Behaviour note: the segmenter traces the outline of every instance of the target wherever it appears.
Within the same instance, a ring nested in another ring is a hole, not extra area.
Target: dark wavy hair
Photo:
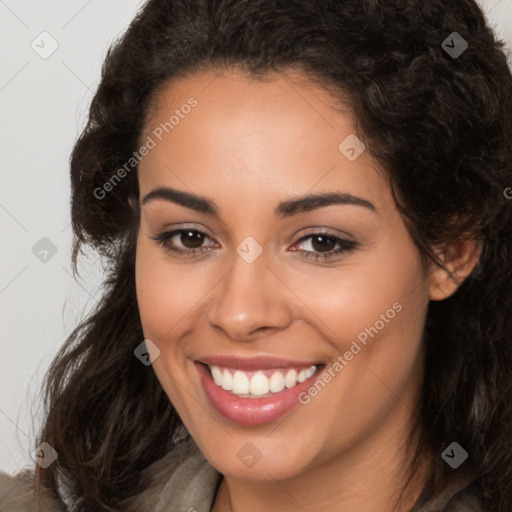
[[[441,264],[434,247],[448,248],[455,242],[469,238],[481,241],[484,247],[477,267],[449,299],[430,303],[424,331],[425,373],[421,400],[414,429],[421,434],[418,446],[411,446],[411,475],[416,471],[420,452],[429,452],[434,460],[426,486],[433,497],[447,486],[455,472],[439,456],[453,440],[469,451],[469,458],[457,471],[471,473],[485,509],[494,512],[512,511],[512,203],[503,192],[512,185],[512,79],[502,42],[496,38],[474,0],[150,0],[143,5],[127,30],[109,49],[87,121],[71,155],[73,271],[79,275],[77,261],[87,245],[100,254],[106,271],[101,300],[71,334],[46,375],[43,391],[45,419],[36,443],[49,442],[60,456],[48,469],[36,468],[36,481],[57,496],[64,485],[75,510],[115,511],[123,500],[141,491],[140,471],[169,452],[173,437],[182,423],[151,368],[142,365],[132,352],[144,339],[136,300],[134,271],[138,210],[131,208],[128,198],[139,198],[136,168],[100,200],[94,193],[120,169],[138,148],[148,112],[162,88],[177,78],[202,71],[236,69],[255,79],[290,70],[300,71],[349,106],[370,154],[385,169],[400,210],[422,255]],[[451,58],[441,43],[455,31],[468,42],[468,49],[457,58]]]

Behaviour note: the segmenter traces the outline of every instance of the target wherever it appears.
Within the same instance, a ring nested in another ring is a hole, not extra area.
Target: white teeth
[[[269,391],[270,386],[269,379],[262,373],[258,372],[251,377],[250,386],[250,393],[257,396],[266,395]]]
[[[297,371],[293,369],[292,369],[287,372],[287,373],[284,380],[285,381],[285,385],[288,389],[296,385],[297,381]]]
[[[269,379],[262,371],[255,371],[250,378],[245,372],[238,370],[234,371],[234,375],[227,369],[214,366],[210,366],[212,377],[216,385],[237,395],[244,395],[256,397],[266,395],[270,392],[275,393],[282,391],[286,388],[291,388],[311,377],[317,371],[317,366],[314,365],[306,369],[303,369],[298,372],[294,369],[274,371]]]
[[[241,371],[236,371],[233,378],[232,385],[232,389],[233,393],[238,394],[249,394],[249,380],[246,374]]]
[[[214,381],[218,386],[222,386],[223,377],[222,372],[218,367],[212,365],[211,370],[212,376]]]
[[[275,393],[279,392],[283,390],[285,386],[285,383],[284,378],[282,373],[278,371],[273,374],[270,379],[270,391],[274,393]]]
[[[233,389],[233,377],[232,377],[230,372],[226,369],[225,369],[222,375],[222,382],[221,387],[225,390],[229,391]]]

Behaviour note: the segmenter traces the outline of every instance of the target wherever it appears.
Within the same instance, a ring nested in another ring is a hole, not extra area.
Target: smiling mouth
[[[290,389],[319,373],[325,365],[323,364],[316,364],[308,367],[288,368],[279,368],[250,371],[246,371],[201,363],[199,363],[207,369],[209,375],[216,385],[228,392],[241,398],[262,398],[275,395],[287,389]]]

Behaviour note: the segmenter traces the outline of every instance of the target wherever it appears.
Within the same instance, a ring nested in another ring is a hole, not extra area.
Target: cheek
[[[163,250],[157,247],[152,247],[153,241],[140,238],[137,245],[135,270],[136,288],[139,311],[145,336],[150,339],[158,340],[162,342],[173,334],[173,330],[179,321],[192,311],[194,306],[198,304],[204,294],[201,283],[192,277],[186,266],[181,266],[178,272],[170,263]]]
[[[153,361],[152,368],[171,402],[182,410],[187,404],[180,392],[181,387],[178,383],[186,381],[186,369],[182,363],[176,364],[182,357],[182,344],[179,338],[183,334],[180,323],[198,302],[201,296],[200,290],[196,289],[186,270],[176,271],[167,258],[165,252],[155,245],[143,235],[139,235],[136,252],[135,275],[138,306],[144,337],[152,341],[160,350],[160,356]]]
[[[331,271],[324,269],[314,269],[309,272],[300,272],[288,269],[282,269],[287,275],[284,280],[294,283],[294,292],[300,297],[304,297],[307,308],[302,308],[302,314],[308,316],[310,324],[315,326],[340,354],[349,349],[352,341],[358,339],[363,342],[393,331],[398,338],[408,338],[412,330],[422,326],[422,319],[428,299],[428,293],[425,289],[426,283],[419,252],[413,243],[405,239],[399,245],[391,239],[390,243],[382,244],[379,248],[365,250],[351,259],[347,259],[347,263]]]
[[[330,302],[319,301],[317,313],[333,331],[325,336],[338,354],[343,357],[343,365],[338,367],[335,387],[338,391],[329,398],[342,409],[349,402],[354,416],[372,421],[384,414],[396,400],[394,393],[401,395],[417,374],[421,343],[421,337],[428,301],[428,291],[419,253],[413,244],[405,243],[400,245],[391,244],[371,254],[371,260],[364,265],[364,271],[348,270],[341,278],[336,292],[331,284]]]
[[[298,296],[307,291],[308,308],[314,312],[309,321],[330,345],[332,358],[330,378],[324,391],[317,392],[311,388],[311,402],[321,416],[325,434],[335,432],[339,435],[339,446],[348,439],[357,439],[362,431],[374,429],[396,404],[398,395],[405,404],[414,404],[411,394],[420,375],[419,359],[424,318],[428,304],[428,297],[419,253],[413,245],[406,244],[399,247],[387,246],[378,251],[372,252],[367,261],[345,268],[329,276],[318,274],[316,279],[302,276]],[[350,410],[350,415],[344,415],[346,410]]]

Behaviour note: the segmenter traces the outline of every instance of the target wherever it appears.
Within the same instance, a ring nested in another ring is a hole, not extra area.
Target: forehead
[[[142,195],[155,186],[167,185],[180,185],[207,196],[213,187],[221,187],[225,192],[232,191],[241,194],[248,190],[254,198],[259,194],[266,199],[277,196],[329,191],[334,188],[354,194],[376,196],[386,186],[376,165],[367,150],[354,160],[347,158],[346,147],[359,139],[352,112],[321,87],[298,73],[268,75],[263,81],[249,78],[236,71],[224,71],[193,74],[170,83],[161,89],[147,118],[141,140],[154,139],[155,146],[139,165],[139,177]]]

